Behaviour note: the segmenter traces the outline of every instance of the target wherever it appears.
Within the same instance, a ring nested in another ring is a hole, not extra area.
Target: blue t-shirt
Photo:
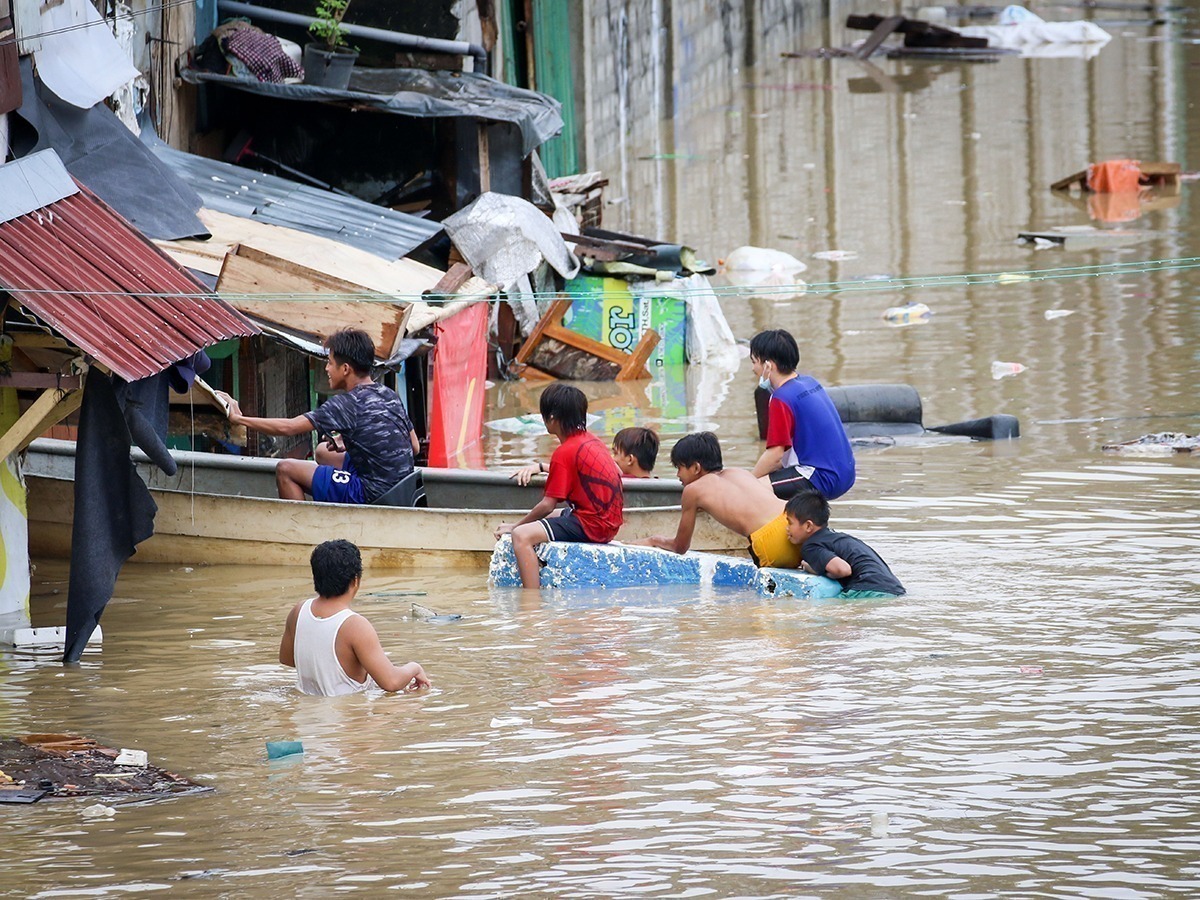
[[[855,483],[856,472],[853,451],[835,406],[821,384],[811,376],[799,375],[783,384],[773,392],[769,405],[767,447],[787,446],[793,452],[785,455],[783,464],[813,467],[809,480],[825,498],[832,500],[846,493]]]
[[[314,411],[305,414],[318,432],[325,435],[338,431],[347,452],[347,457],[361,481],[366,502],[370,503],[391,488],[414,469],[414,454],[409,434],[412,429],[411,422],[398,394],[386,386],[373,382],[359,383],[350,391],[330,397]]]

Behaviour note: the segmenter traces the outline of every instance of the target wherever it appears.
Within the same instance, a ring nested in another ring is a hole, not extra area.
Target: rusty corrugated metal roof
[[[0,284],[25,308],[127,382],[151,376],[221,340],[258,333],[259,329],[232,307],[219,299],[196,296],[207,293],[207,289],[77,181],[78,191],[32,211],[0,223]]]

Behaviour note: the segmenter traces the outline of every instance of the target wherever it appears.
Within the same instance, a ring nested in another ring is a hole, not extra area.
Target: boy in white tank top
[[[297,670],[297,687],[306,694],[333,696],[358,692],[375,685],[389,692],[415,690],[429,686],[430,682],[422,667],[414,661],[397,668],[383,650],[376,632],[368,620],[349,608],[360,587],[362,571],[361,555],[357,546],[346,540],[326,541],[313,550],[311,561],[316,597],[297,604],[288,615],[279,651],[279,662]]]

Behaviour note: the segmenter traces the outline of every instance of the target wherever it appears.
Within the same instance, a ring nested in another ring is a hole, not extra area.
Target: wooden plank
[[[344,296],[376,293],[354,284],[251,247],[239,246],[226,257],[217,286],[217,293],[242,312],[271,322],[323,338],[342,328],[359,327],[370,335],[381,358],[390,356],[400,339],[406,310],[398,304],[369,300],[357,302]],[[323,294],[344,295],[328,300],[249,300],[246,295]]]
[[[71,345],[64,339],[55,335],[42,332],[8,332],[9,336],[12,338],[14,346],[21,348],[39,348],[70,349]]]
[[[480,120],[477,125],[477,137],[480,193],[489,192],[491,188],[491,171],[490,148],[488,125],[486,121]]]
[[[543,338],[552,338],[568,345],[615,364],[619,367],[623,365],[629,354],[557,324],[550,324],[543,331]]]
[[[388,261],[366,251],[331,239],[280,226],[202,208],[197,215],[213,236],[209,241],[187,240],[157,243],[173,255],[189,254],[193,258],[207,261],[198,269],[219,276],[225,255],[237,245],[248,246],[364,288],[403,297],[415,297],[432,288],[445,274],[438,269],[409,259]]]
[[[1086,187],[1087,170],[1085,169],[1057,181],[1051,184],[1050,189],[1054,191],[1069,190],[1071,186],[1077,184],[1082,187]]]
[[[881,19],[864,43],[855,54],[858,59],[868,59],[890,35],[895,32],[904,20],[902,16],[891,16]]]
[[[48,389],[42,393],[20,417],[9,430],[0,436],[0,459],[6,458],[13,453],[24,449],[47,429],[78,409],[82,401],[83,390],[76,390],[65,393],[56,389]]]
[[[537,323],[533,331],[525,340],[512,363],[519,365],[526,363],[547,328],[554,322],[561,323],[562,318],[570,307],[572,302],[569,298],[559,298],[550,307]]]
[[[661,338],[654,329],[647,329],[642,335],[639,341],[616,377],[616,381],[647,379],[651,377],[646,367],[646,362]]]
[[[1180,163],[1168,162],[1140,162],[1139,166],[1142,176],[1156,176],[1177,175],[1181,174],[1182,169]]]
[[[66,376],[50,372],[38,372],[16,371],[5,375],[0,373],[0,387],[4,387],[20,389],[57,389],[65,391],[72,391],[79,390],[82,386],[82,378],[78,375],[70,375]]]
[[[457,293],[474,274],[472,268],[466,262],[455,262],[448,271],[437,283],[432,289],[422,292],[426,295],[443,296],[449,296]]]

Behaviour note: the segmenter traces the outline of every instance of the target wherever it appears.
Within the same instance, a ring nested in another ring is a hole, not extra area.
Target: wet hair
[[[363,330],[347,328],[335,332],[324,342],[329,354],[337,364],[349,364],[356,374],[361,377],[370,373],[375,357],[375,346],[370,336]]]
[[[317,546],[312,553],[310,558],[315,592],[322,597],[337,597],[347,592],[355,578],[361,578],[363,569],[360,551],[356,545],[346,540],[340,539],[325,542]]]
[[[554,418],[559,422],[563,432],[569,435],[583,431],[586,427],[588,405],[586,396],[576,387],[557,382],[545,388],[539,399],[540,412],[543,419]]]
[[[796,339],[785,329],[771,329],[756,334],[750,341],[750,356],[760,362],[767,361],[772,362],[779,372],[786,375],[795,371],[799,363],[800,354]]]
[[[791,497],[785,505],[785,514],[799,522],[811,521],[819,527],[824,527],[828,524],[830,513],[828,500],[816,490],[808,489],[803,489]]]
[[[717,437],[711,432],[699,432],[682,437],[671,450],[671,464],[676,467],[687,466],[698,462],[703,472],[720,472],[723,468],[722,452]]]
[[[642,470],[651,471],[655,464],[660,444],[659,436],[652,430],[642,427],[630,427],[619,430],[613,437],[613,447],[620,452],[633,456]]]

